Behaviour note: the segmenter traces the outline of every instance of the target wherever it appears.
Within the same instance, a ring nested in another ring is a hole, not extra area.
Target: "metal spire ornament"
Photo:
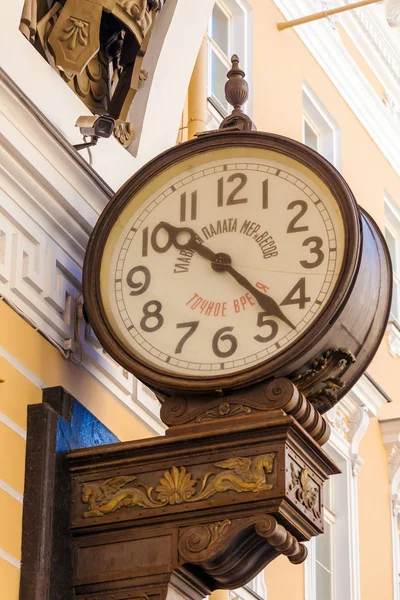
[[[225,85],[225,97],[228,103],[232,105],[233,109],[231,115],[224,118],[220,125],[219,129],[233,129],[242,131],[255,130],[256,128],[249,116],[244,113],[241,107],[247,101],[249,93],[248,82],[244,79],[245,73],[239,66],[239,58],[235,53],[231,59],[232,66],[227,75],[228,80]]]

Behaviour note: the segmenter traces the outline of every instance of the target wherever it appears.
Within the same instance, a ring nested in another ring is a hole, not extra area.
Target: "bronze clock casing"
[[[334,167],[320,155],[299,142],[277,135],[252,131],[246,132],[234,131],[205,136],[167,150],[144,166],[120,189],[101,215],[90,238],[86,253],[83,274],[83,291],[85,306],[91,325],[104,348],[118,363],[154,389],[169,393],[180,391],[204,393],[214,390],[227,390],[245,387],[272,376],[290,376],[305,369],[314,359],[330,349],[345,348],[357,358],[348,368],[342,378],[344,385],[336,397],[338,401],[363,373],[376,351],[384,332],[389,312],[391,293],[390,261],[385,243],[374,221],[359,208],[346,182]],[[259,148],[281,153],[307,166],[327,185],[335,198],[343,218],[345,237],[345,249],[342,267],[336,286],[326,306],[304,334],[295,340],[292,345],[262,364],[236,374],[204,378],[172,375],[147,364],[136,356],[116,335],[107,319],[100,292],[100,269],[103,250],[109,234],[120,213],[140,189],[161,172],[183,160],[210,150],[228,148],[233,146]]]

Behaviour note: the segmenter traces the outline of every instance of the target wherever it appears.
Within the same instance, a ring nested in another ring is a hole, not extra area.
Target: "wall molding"
[[[101,383],[117,401],[126,405],[157,434],[163,433],[165,429],[159,418],[159,404],[146,387],[138,386],[134,377],[123,369],[105,353],[79,311],[82,271],[85,249],[90,233],[100,213],[110,199],[112,191],[78,161],[52,132],[44,126],[10,82],[4,78],[0,83],[0,294],[14,310],[58,348],[63,356],[80,365]],[[42,388],[46,385],[27,370],[16,358],[0,348],[0,353],[38,387]]]
[[[0,479],[0,489],[1,489],[6,493],[22,504],[23,502],[23,494],[22,494],[16,490],[6,482],[4,480]]]
[[[0,412],[0,422],[16,433],[22,438],[26,441],[26,430],[25,430],[18,425],[11,419],[6,415],[4,413]]]
[[[7,552],[1,548],[0,549],[0,559],[4,560],[16,568],[19,569],[21,568],[21,561],[18,559],[14,557]]]

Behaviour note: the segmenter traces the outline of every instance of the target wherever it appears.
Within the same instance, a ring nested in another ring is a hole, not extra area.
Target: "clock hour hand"
[[[186,227],[176,227],[166,222],[160,222],[159,227],[165,229],[171,237],[170,238],[175,248],[179,250],[194,250],[200,255],[212,262],[216,261],[219,256],[196,239],[197,235],[193,229]],[[177,237],[181,237],[181,240]]]
[[[166,222],[160,222],[159,227],[164,229],[170,234],[173,245],[180,250],[193,250],[205,258],[211,261],[213,270],[217,272],[227,272],[243,287],[252,294],[262,309],[269,315],[277,317],[293,329],[295,329],[294,325],[288,320],[280,308],[276,301],[256,288],[242,275],[231,266],[231,257],[225,253],[215,253],[198,240],[195,231],[186,227],[178,228]],[[177,239],[180,234],[182,240]]]

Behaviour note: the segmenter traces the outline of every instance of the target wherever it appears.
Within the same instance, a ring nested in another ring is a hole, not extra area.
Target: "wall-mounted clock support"
[[[233,589],[245,584],[278,555],[283,554],[295,565],[304,561],[308,552],[302,543],[323,531],[322,508],[322,483],[338,469],[320,446],[329,437],[328,424],[288,379],[277,379],[265,384],[243,398],[238,394],[222,401],[209,399],[204,403],[172,397],[162,408],[162,418],[171,425],[164,437],[72,452],[68,457],[72,482],[70,525],[74,551],[73,587],[77,598],[105,600],[135,598],[165,599],[171,597],[198,600],[218,588]]]

